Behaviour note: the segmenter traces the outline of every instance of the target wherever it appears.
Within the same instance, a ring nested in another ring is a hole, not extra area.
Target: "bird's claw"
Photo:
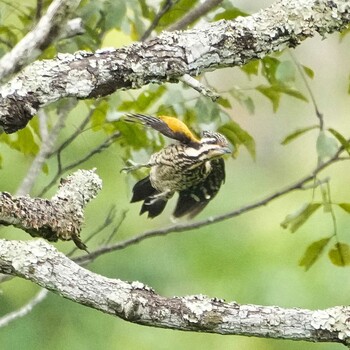
[[[138,164],[134,162],[131,160],[127,160],[126,162],[129,166],[122,168],[120,172],[124,172],[129,173],[138,169],[144,166],[143,164]]]

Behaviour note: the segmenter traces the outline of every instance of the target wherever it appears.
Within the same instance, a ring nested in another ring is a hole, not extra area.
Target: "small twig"
[[[232,218],[257,208],[261,207],[286,194],[295,190],[303,190],[304,185],[315,178],[316,175],[329,166],[337,161],[344,160],[344,158],[339,157],[340,153],[345,149],[341,146],[336,154],[327,161],[319,165],[308,175],[291,185],[266,197],[263,199],[254,203],[215,217],[211,217],[200,221],[186,223],[176,224],[169,227],[147,231],[139,235],[115,244],[99,248],[86,255],[75,258],[74,261],[80,264],[89,262],[102,255],[113,251],[120,250],[149,238],[157,236],[164,236],[170,233],[181,232],[193,230]],[[350,158],[346,158],[346,160],[350,160]]]
[[[324,130],[324,120],[323,115],[320,111],[317,105],[316,99],[310,86],[305,76],[305,74],[299,62],[294,55],[290,49],[289,53],[296,66],[299,73],[305,85],[313,104],[317,118],[319,119],[320,131]]]
[[[48,185],[43,188],[37,196],[42,197],[57,181],[62,175],[63,173],[72,169],[78,166],[89,159],[94,155],[99,153],[106,149],[113,144],[116,139],[120,136],[120,132],[115,132],[102,143],[94,149],[89,152],[86,156],[76,161],[71,163],[64,167],[60,166],[56,174],[53,178]]]
[[[118,231],[121,225],[125,219],[126,218],[126,214],[128,210],[123,210],[121,214],[121,216],[119,221],[116,225],[112,231],[110,235],[107,239],[105,243],[105,245],[109,244],[112,239]]]
[[[116,214],[116,207],[114,204],[110,209],[108,214],[103,223],[95,230],[85,239],[84,238],[84,242],[86,245],[89,241],[112,223],[114,218]],[[74,254],[77,249],[77,247],[75,247],[66,255],[69,257],[70,257]]]
[[[219,97],[220,99],[220,95],[212,89],[204,85],[197,80],[191,76],[187,74],[186,74],[179,78],[180,82],[181,81],[194,89],[204,96],[209,97],[214,103]]]
[[[30,312],[31,312],[34,307],[41,302],[46,298],[49,292],[47,289],[41,289],[37,295],[33,298],[26,304],[24,306],[17,310],[7,314],[0,318],[0,328],[7,326],[9,323],[17,319],[26,315]]]
[[[70,110],[76,105],[77,101],[74,99],[70,99],[68,103],[58,110],[57,115],[58,120],[50,133],[48,135],[47,129],[45,120],[47,118],[45,112],[42,110],[40,110],[39,118],[40,128],[42,136],[41,148],[32,163],[16,194],[17,196],[28,194],[31,190],[41,170],[44,163],[48,159],[60,132],[64,126],[65,121],[68,115]]]
[[[94,111],[95,111],[95,107],[94,109],[91,109],[87,115],[82,121],[78,127],[75,130],[72,135],[67,138],[57,149],[51,152],[50,156],[57,154],[61,152],[75,140],[83,131],[86,126],[89,122]]]
[[[215,7],[220,4],[223,0],[206,0],[206,1],[196,7],[190,11],[182,17],[176,22],[169,26],[166,30],[169,31],[181,30],[184,29],[198,19],[203,16],[210,11]]]
[[[140,41],[144,41],[148,39],[152,32],[157,26],[160,20],[172,7],[178,0],[172,1],[174,0],[166,0],[162,7],[156,15],[154,19],[147,30],[145,31],[140,40]]]

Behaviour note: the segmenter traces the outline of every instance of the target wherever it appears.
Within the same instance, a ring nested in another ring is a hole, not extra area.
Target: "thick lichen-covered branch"
[[[50,241],[65,240],[73,240],[78,247],[82,249],[86,248],[80,237],[80,233],[84,219],[84,209],[86,204],[95,197],[102,187],[102,182],[96,174],[94,170],[79,170],[62,181],[60,187],[56,194],[51,200],[39,198],[33,198],[26,196],[19,196],[15,197],[6,192],[0,192],[0,225],[13,226],[21,229],[27,232],[34,237],[42,237]]]
[[[127,282],[117,279],[107,278],[89,271],[76,264],[45,241],[39,240],[28,242],[0,240],[0,272],[17,276],[27,279],[66,298],[78,303],[134,323],[150,326],[181,330],[223,334],[228,335],[244,335],[284,339],[301,340],[316,342],[336,342],[346,344],[350,338],[350,308],[345,306],[331,308],[323,310],[311,310],[295,308],[289,309],[275,306],[243,305],[201,295],[166,298],[159,295],[151,288],[139,282]]]
[[[160,83],[169,81],[176,82],[185,74],[195,76],[203,72],[223,67],[242,65],[252,60],[261,58],[271,53],[299,45],[303,40],[317,34],[324,35],[344,28],[350,21],[350,1],[344,0],[278,0],[273,5],[248,17],[240,17],[233,21],[221,21],[205,25],[199,28],[180,32],[166,32],[147,42],[139,42],[123,48],[100,50],[94,53],[80,52],[73,54],[60,54],[54,59],[34,62],[8,83],[0,89],[0,125],[8,134],[24,128],[40,107],[49,104],[62,98],[72,96],[84,99],[108,95],[119,89],[138,88],[151,82]]]

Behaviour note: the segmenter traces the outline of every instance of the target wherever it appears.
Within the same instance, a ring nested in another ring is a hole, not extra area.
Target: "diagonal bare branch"
[[[17,72],[31,61],[38,57],[44,49],[58,37],[62,34],[62,30],[66,30],[66,25],[70,16],[78,6],[81,0],[54,0],[50,5],[45,15],[40,20],[32,31],[31,31],[8,53],[3,56],[0,60],[0,80],[2,80],[13,72]],[[77,32],[76,26],[79,22],[75,21],[73,24],[73,32]]]

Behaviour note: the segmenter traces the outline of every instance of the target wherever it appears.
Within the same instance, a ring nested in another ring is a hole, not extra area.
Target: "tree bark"
[[[137,43],[118,49],[104,49],[94,53],[80,52],[73,54],[60,54],[54,59],[34,62],[8,83],[0,89],[0,125],[7,134],[25,127],[28,122],[36,113],[39,108],[65,97],[74,96],[83,99],[108,95],[119,89],[127,89],[138,88],[150,83],[176,82],[185,74],[196,76],[200,73],[223,67],[240,66],[254,59],[259,59],[271,53],[299,45],[305,39],[311,37],[318,33],[323,36],[328,33],[342,30],[350,21],[350,4],[348,0],[279,0],[266,9],[247,17],[240,17],[234,21],[224,21],[208,24],[200,28],[179,32],[166,32],[147,42]]]
[[[199,295],[180,297],[166,298],[159,295],[151,288],[139,282],[127,282],[117,279],[112,279],[101,276],[87,270],[78,265],[43,240],[37,240],[28,242],[0,240],[0,272],[25,278],[70,300],[131,322],[143,325],[187,331],[192,331],[230,335],[240,335],[319,342],[335,342],[347,344],[350,340],[350,307],[341,306],[322,310],[309,310],[296,308],[288,309],[275,306],[241,305],[235,302],[226,302],[220,299]]]
[[[50,241],[65,240],[73,240],[80,249],[86,249],[85,244],[81,241],[80,236],[81,227],[84,221],[84,209],[87,203],[93,199],[102,188],[102,182],[96,174],[94,170],[89,171],[85,170],[79,170],[62,181],[59,189],[54,197],[50,200],[25,196],[14,197],[10,194],[6,192],[0,192],[0,225],[12,225],[25,231],[35,237],[42,237]]]

